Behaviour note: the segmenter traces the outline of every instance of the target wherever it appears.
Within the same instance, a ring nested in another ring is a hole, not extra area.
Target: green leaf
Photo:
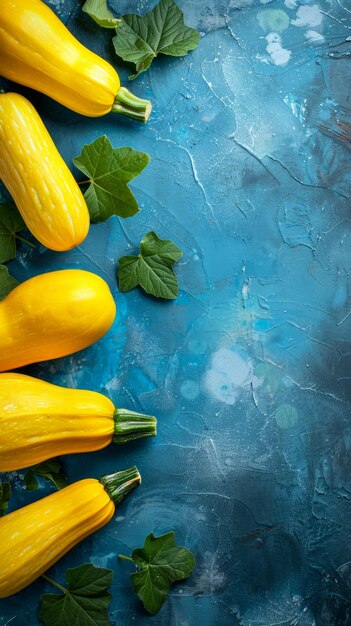
[[[84,146],[80,155],[74,159],[74,163],[88,178],[89,185],[84,195],[86,200],[92,221],[97,222],[103,221],[113,215],[117,215],[121,217],[130,217],[139,211],[138,204],[127,183],[139,175],[149,162],[150,158],[148,154],[136,151],[128,147],[114,149],[107,136],[101,136],[93,142]]]
[[[40,614],[40,618],[46,626],[110,626],[107,610],[112,597],[108,590],[113,580],[113,572],[109,569],[95,567],[91,564],[86,564],[67,570],[65,576],[67,584],[67,589],[44,575],[43,577],[64,592],[60,594],[43,593],[41,597],[42,604]]]
[[[132,559],[140,570],[131,574],[132,583],[137,594],[147,611],[152,614],[157,613],[160,609],[165,601],[173,583],[188,578],[196,565],[193,553],[185,547],[175,545],[175,533],[172,531],[157,537],[151,532],[146,538],[143,548],[134,549],[132,553]]]
[[[121,20],[116,18],[108,8],[106,0],[86,0],[82,8],[82,10],[88,14],[97,24],[105,28],[116,28],[120,24]]]
[[[25,228],[25,224],[14,203],[8,201],[6,204],[0,205],[0,264],[16,257],[16,233],[24,229]]]
[[[1,482],[0,480],[0,517],[2,517],[5,513],[8,507],[8,505],[11,495],[11,487],[9,482]]]
[[[125,61],[135,64],[137,72],[129,78],[135,78],[139,73],[148,69],[155,57],[159,54],[175,56],[184,56],[191,50],[195,49],[199,43],[200,35],[196,30],[185,25],[182,12],[173,0],[161,0],[152,10],[143,16],[132,14],[124,15],[113,40],[114,47],[117,55]]]
[[[24,476],[25,486],[26,484],[26,490],[36,490],[40,486],[36,476],[44,478],[45,480],[53,483],[55,487],[59,490],[67,486],[68,482],[62,470],[60,461],[57,459],[51,459],[34,466],[28,470]]]
[[[173,299],[177,297],[178,293],[178,282],[177,277],[171,266],[182,257],[182,251],[170,240],[162,240],[152,231],[145,235],[140,245],[140,254],[137,256],[125,256],[119,259],[118,277],[119,281],[119,289],[124,292],[132,289],[140,285],[147,293],[159,298]]]
[[[8,270],[6,266],[0,264],[0,300],[4,299],[19,283],[15,278],[10,275]]]

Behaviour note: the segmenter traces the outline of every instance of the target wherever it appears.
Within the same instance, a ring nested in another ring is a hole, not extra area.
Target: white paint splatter
[[[242,8],[246,8],[252,5],[252,0],[230,0],[230,8],[234,8],[238,9]]]
[[[223,566],[219,560],[216,552],[205,551],[203,555],[205,565],[197,577],[193,584],[192,593],[195,597],[197,595],[212,594],[218,592],[224,588],[226,581],[226,574],[223,570]]]
[[[108,567],[109,565],[116,557],[115,553],[112,552],[106,555],[93,556],[90,558],[90,562],[96,567]]]
[[[295,20],[291,20],[291,24],[298,27],[315,27],[321,24],[323,19],[323,15],[320,8],[317,4],[310,6],[300,6],[297,11]]]
[[[325,41],[324,36],[316,31],[312,30],[307,30],[304,35],[308,42],[313,43],[319,44],[324,42]]]
[[[242,299],[245,303],[248,300],[250,287],[249,283],[245,282],[243,286],[242,287],[241,294],[242,292]]]
[[[245,388],[253,386],[257,387],[263,382],[253,374],[253,365],[249,358],[245,359],[237,353],[226,348],[222,348],[213,354],[211,364],[211,368],[206,372],[204,381],[207,391],[216,398],[222,402],[229,405],[234,405],[240,392]]]
[[[288,105],[293,115],[303,124],[304,124],[306,116],[307,99],[305,98],[299,100],[297,97],[291,94],[287,94],[283,99],[284,103]]]
[[[269,33],[265,38],[267,42],[266,50],[269,54],[274,65],[281,66],[286,65],[289,61],[291,57],[291,51],[287,49],[282,46],[282,39],[278,33]]]
[[[297,4],[297,0],[284,0],[284,3],[287,8],[290,9],[296,8]]]

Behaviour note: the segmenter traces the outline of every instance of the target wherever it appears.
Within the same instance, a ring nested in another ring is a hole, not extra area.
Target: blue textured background
[[[108,281],[118,305],[118,320],[104,339],[80,354],[28,368],[28,372],[59,384],[101,390],[118,405],[156,414],[160,423],[158,438],[86,455],[63,458],[64,468],[71,481],[138,464],[144,484],[123,503],[109,525],[74,549],[53,568],[51,575],[62,581],[65,569],[87,561],[112,568],[115,572],[110,616],[112,625],[152,624],[166,626],[222,625],[263,626],[338,626],[351,624],[351,484],[350,371],[351,359],[350,230],[351,62],[351,9],[349,0],[178,0],[188,22],[203,34],[198,50],[181,59],[161,57],[130,88],[154,102],[154,113],[145,127],[111,116],[95,120],[82,118],[38,94],[21,89],[36,104],[61,152],[69,165],[85,143],[106,132],[115,147],[127,145],[151,154],[151,164],[131,185],[143,211],[133,218],[92,225],[88,239],[78,248],[64,255],[23,246],[10,268],[20,281],[44,271],[76,266],[96,272]],[[146,617],[129,583],[130,563],[118,562],[115,555],[141,545],[148,532],[161,533],[174,528],[178,542],[194,550],[198,568],[186,583],[176,587],[157,617]],[[177,268],[181,296],[173,303],[152,300],[137,290],[124,294],[117,292],[116,259],[135,250],[144,234],[151,229],[180,246],[185,253]],[[110,42],[111,32],[102,30],[81,12],[76,0],[53,0],[49,3],[80,40],[119,67]],[[37,626],[39,593],[54,590],[42,580],[0,604],[0,625]],[[24,491],[19,471],[10,475],[14,490],[11,509],[43,496],[50,486],[30,494]],[[111,3],[118,13],[148,10],[154,2],[117,0]],[[124,82],[129,74],[125,67],[120,71]]]

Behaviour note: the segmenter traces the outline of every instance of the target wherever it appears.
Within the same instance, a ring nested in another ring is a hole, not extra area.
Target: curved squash
[[[54,456],[98,450],[112,443],[125,443],[131,440],[156,434],[156,418],[123,409],[116,409],[111,401],[105,396],[97,392],[60,387],[29,376],[15,373],[0,374],[0,472],[17,470],[39,463]]]
[[[146,122],[151,112],[151,103],[135,96],[125,88],[121,88],[118,75],[110,64],[81,44],[70,32],[50,8],[40,0],[1,0],[0,23],[0,74],[9,79],[42,92],[72,110],[83,115],[95,117],[104,115],[112,111],[129,116],[139,121]]]
[[[30,279],[19,285],[0,303],[0,371],[11,370],[34,362],[61,357],[78,351],[92,344],[105,334],[114,321],[116,310],[115,304],[108,286],[104,280],[95,274],[81,270],[61,270],[43,274]]]
[[[90,534],[107,524],[114,514],[116,504],[122,500],[129,492],[141,482],[140,474],[135,466],[103,477],[99,480],[87,479],[79,481],[42,499],[5,516],[0,519],[0,559],[1,563],[0,574],[0,597],[3,598],[18,592],[32,582],[49,568],[74,546]]]
[[[69,250],[83,241],[88,233],[90,220],[87,206],[79,187],[68,167],[58,152],[55,145],[41,119],[32,104],[23,96],[13,93],[0,94],[0,178],[12,196],[28,228],[41,243],[52,250],[59,251]]]

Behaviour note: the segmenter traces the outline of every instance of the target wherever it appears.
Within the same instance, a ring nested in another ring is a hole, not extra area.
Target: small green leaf
[[[178,282],[177,277],[171,266],[182,257],[182,251],[170,240],[162,240],[152,231],[145,235],[140,245],[140,254],[137,256],[126,256],[119,259],[118,277],[119,281],[119,289],[122,291],[128,291],[140,285],[147,293],[159,298],[173,299],[177,297],[178,293]]]
[[[26,487],[26,490],[31,491],[35,490],[39,488],[39,482],[35,477],[35,473],[31,470],[29,470],[25,473],[24,478],[25,483]]]
[[[24,229],[25,228],[25,224],[14,203],[8,201],[6,204],[0,205],[0,264],[16,257],[16,233]]]
[[[82,8],[82,10],[88,14],[96,23],[105,28],[116,28],[120,24],[121,20],[116,18],[108,8],[106,0],[86,0]]]
[[[87,184],[90,184],[84,194],[92,221],[97,222],[103,221],[115,214],[121,217],[130,217],[139,211],[138,203],[128,186],[129,182],[139,175],[149,162],[150,158],[148,154],[136,151],[128,147],[114,149],[107,136],[101,136],[93,142],[84,146],[80,155],[74,159],[74,165],[88,177]]]
[[[0,264],[0,300],[4,299],[19,283],[15,278],[10,275],[8,270],[6,266]]]
[[[25,486],[26,484],[26,490],[36,490],[40,486],[36,476],[44,478],[45,480],[53,483],[55,487],[59,490],[67,486],[68,482],[62,470],[60,461],[57,459],[51,459],[34,466],[28,470],[24,476]]]
[[[173,583],[188,578],[196,565],[193,553],[189,549],[175,545],[175,533],[172,531],[157,537],[151,532],[146,538],[143,548],[134,549],[132,553],[132,559],[140,570],[131,574],[132,583],[137,594],[147,611],[152,614],[157,613],[160,609],[165,601]]]
[[[5,513],[8,507],[8,505],[11,495],[11,487],[9,482],[0,482],[0,517],[2,517]]]
[[[155,57],[159,54],[175,56],[184,56],[191,50],[195,49],[199,43],[200,35],[196,30],[185,25],[182,12],[173,0],[162,0],[149,12],[143,16],[132,14],[124,15],[113,40],[116,54],[124,60],[136,64],[136,73],[129,78],[135,78],[139,73],[148,69]]]
[[[46,626],[70,626],[74,624],[78,626],[109,626],[110,622],[108,616],[107,609],[111,601],[112,596],[108,591],[113,579],[113,572],[109,569],[95,567],[91,564],[87,564],[67,570],[65,576],[68,588],[63,587],[45,575],[43,577],[52,584],[59,587],[64,593],[58,594],[44,593],[41,597],[42,604],[40,614],[40,618]]]

